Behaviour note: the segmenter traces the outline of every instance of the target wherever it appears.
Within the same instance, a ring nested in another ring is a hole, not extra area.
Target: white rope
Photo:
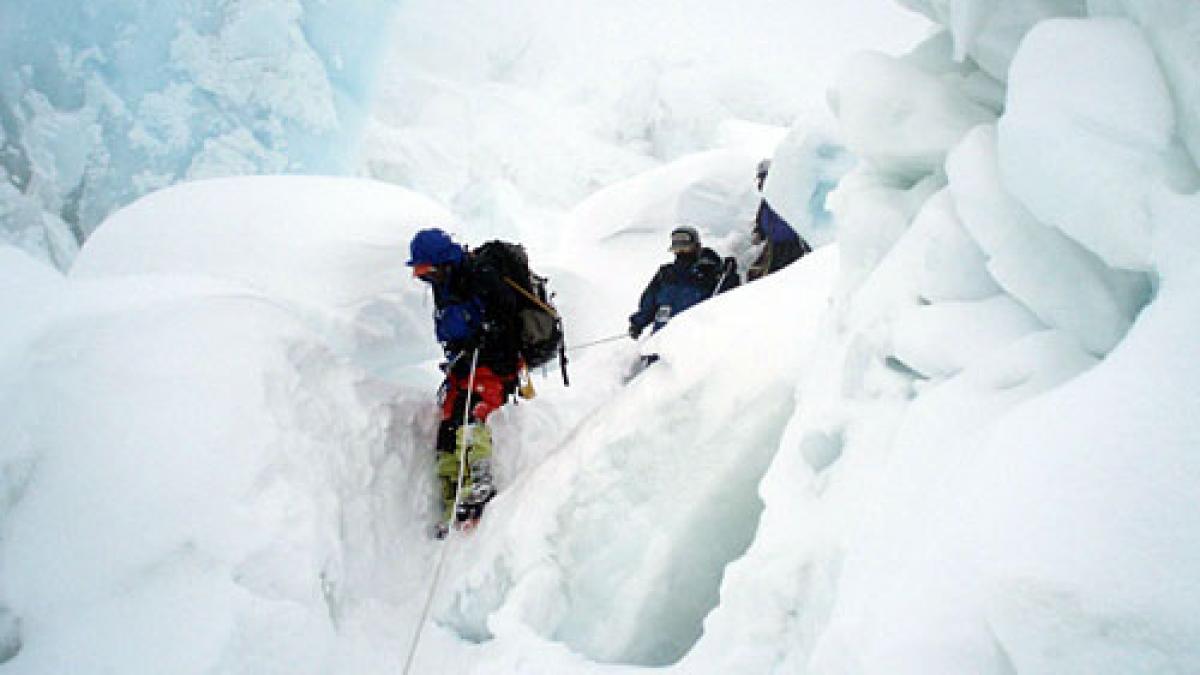
[[[466,397],[463,424],[463,439],[458,478],[456,487],[454,507],[448,517],[446,536],[442,543],[427,597],[402,671],[404,675],[409,675],[432,604],[440,579],[453,530],[453,526],[460,503],[466,459],[473,430],[469,422],[471,396],[473,392],[478,355],[478,348],[473,354]]]
[[[572,352],[605,343],[630,337],[627,331],[610,337],[600,339],[585,343],[566,347],[566,352]]]

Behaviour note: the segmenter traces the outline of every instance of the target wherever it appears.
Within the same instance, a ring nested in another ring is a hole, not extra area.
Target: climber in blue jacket
[[[443,512],[431,532],[435,537],[446,537],[451,519],[462,529],[468,529],[478,522],[486,505],[497,494],[491,471],[492,437],[487,417],[505,404],[516,387],[520,358],[516,330],[517,302],[497,271],[479,260],[439,228],[418,231],[410,245],[411,258],[407,263],[414,277],[428,284],[433,293],[435,334],[444,349],[447,360],[444,366],[446,377],[440,391],[441,420],[435,444],[437,477],[440,483]]]
[[[635,339],[651,324],[656,331],[668,322],[672,317],[714,295],[738,286],[740,282],[734,258],[727,258],[723,261],[712,249],[702,246],[698,231],[693,227],[681,226],[672,230],[670,250],[676,255],[674,261],[661,266],[641,295],[638,311],[631,315],[629,333]]]

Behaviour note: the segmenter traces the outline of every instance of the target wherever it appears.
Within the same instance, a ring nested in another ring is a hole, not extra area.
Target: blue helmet
[[[411,259],[406,264],[411,267],[420,264],[428,264],[439,265],[448,263],[453,264],[461,262],[465,256],[465,251],[463,247],[453,242],[448,234],[440,229],[432,228],[419,231],[413,238],[410,244]]]

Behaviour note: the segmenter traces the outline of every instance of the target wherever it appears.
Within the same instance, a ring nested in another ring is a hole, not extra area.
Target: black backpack
[[[522,245],[494,240],[486,243],[472,251],[471,255],[478,264],[492,268],[498,272],[503,282],[513,291],[518,307],[516,327],[520,332],[518,343],[521,355],[529,368],[539,367],[558,357],[562,368],[564,383],[570,384],[566,369],[567,361],[564,345],[564,335],[561,317],[552,302],[553,294],[548,291],[548,279],[530,271],[527,252]]]

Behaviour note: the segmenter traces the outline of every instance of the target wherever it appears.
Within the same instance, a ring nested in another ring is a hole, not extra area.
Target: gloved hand
[[[637,340],[642,332],[644,327],[641,327],[634,324],[630,324],[628,334],[632,339]]]
[[[447,361],[443,370],[445,372],[454,369],[461,364],[468,364],[468,368],[471,361],[473,352],[481,346],[477,336],[467,339],[454,341],[443,344],[445,354]]]
[[[756,223],[751,232],[750,244],[754,245],[758,245],[764,242],[764,235],[760,227]]]

